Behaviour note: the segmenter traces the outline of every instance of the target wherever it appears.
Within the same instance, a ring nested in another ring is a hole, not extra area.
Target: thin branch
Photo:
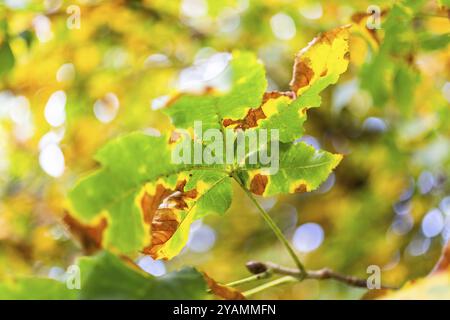
[[[354,287],[365,288],[367,289],[367,280],[359,278],[352,276],[344,275],[327,268],[316,270],[307,271],[306,277],[303,277],[300,271],[294,268],[291,268],[278,265],[271,262],[248,262],[247,265],[248,270],[253,273],[268,272],[272,274],[276,274],[294,277],[299,281],[306,279],[310,279],[323,280],[330,279],[338,281]],[[380,289],[398,289],[397,287],[382,285]]]
[[[249,277],[231,282],[226,284],[227,287],[233,287],[259,280],[269,278],[271,277],[271,274],[268,272],[264,272],[256,274],[255,274]]]
[[[283,233],[270,216],[262,207],[258,202],[253,195],[244,185],[240,180],[238,176],[234,174],[231,175],[235,180],[245,192],[250,199],[255,205],[268,225],[283,244],[287,250],[294,261],[298,269],[298,273],[297,277],[304,278],[307,274],[306,270],[302,263],[287,239],[285,237]]]
[[[269,288],[282,284],[290,282],[296,282],[299,280],[295,278],[290,276],[285,276],[266,283],[242,293],[245,297],[248,297],[252,295],[260,292]]]

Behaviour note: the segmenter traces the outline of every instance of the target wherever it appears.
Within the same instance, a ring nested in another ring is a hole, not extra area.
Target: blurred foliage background
[[[445,1],[285,0],[70,0],[0,0],[0,281],[18,274],[60,277],[76,257],[85,254],[81,245],[68,231],[62,220],[67,208],[65,195],[79,177],[97,167],[92,154],[114,136],[138,129],[155,134],[171,129],[170,121],[160,112],[170,93],[223,85],[220,75],[227,67],[227,53],[236,48],[255,52],[265,65],[271,89],[285,90],[290,82],[294,55],[320,32],[352,22],[350,67],[337,84],[323,94],[322,108],[309,111],[305,141],[316,147],[345,155],[343,163],[317,192],[260,200],[288,237],[309,269],[328,267],[347,274],[365,277],[368,265],[381,266],[383,283],[397,285],[428,274],[439,258],[442,247],[450,237],[450,51],[448,47],[450,36],[449,8]],[[184,265],[194,265],[223,283],[249,276],[244,264],[250,260],[267,260],[291,266],[290,258],[244,195],[236,188],[232,209],[223,217],[209,217],[192,225],[190,241],[183,253],[170,262],[154,261],[148,257],[135,257],[138,264],[148,273],[160,275]],[[274,288],[258,294],[255,298],[296,299],[358,298],[365,292],[329,281],[306,280],[302,283]],[[381,8],[380,29],[366,29],[369,5]]]

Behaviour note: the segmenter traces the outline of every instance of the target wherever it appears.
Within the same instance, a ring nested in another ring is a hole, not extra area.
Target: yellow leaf
[[[339,75],[346,71],[349,61],[349,46],[348,42],[350,25],[346,25],[323,33],[314,39],[302,50],[296,56],[294,67],[293,77],[290,83],[291,89],[299,96],[311,87],[319,82],[320,78],[325,78],[330,75],[335,79],[330,83],[335,83]]]

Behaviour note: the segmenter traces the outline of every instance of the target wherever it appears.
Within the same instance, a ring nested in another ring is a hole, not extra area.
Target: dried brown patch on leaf
[[[102,244],[103,234],[108,224],[107,219],[104,217],[101,218],[99,222],[93,225],[84,224],[79,221],[66,212],[62,220],[69,230],[80,243],[83,249],[88,255],[92,254],[96,252],[102,248]]]
[[[295,58],[295,63],[293,69],[293,77],[290,83],[290,86],[293,91],[296,92],[301,88],[309,85],[314,75],[314,71],[310,66],[310,62],[309,58],[301,59],[301,53]]]
[[[322,33],[316,38],[318,43],[322,42],[326,42],[328,44],[332,44],[332,43],[339,35],[342,31],[347,30],[351,28],[351,24],[346,24],[348,25],[341,26],[331,30]],[[313,42],[315,40],[314,38]]]
[[[224,119],[222,123],[224,127],[227,127],[232,126],[236,129],[246,130],[247,129],[252,128],[257,126],[257,124],[258,120],[265,119],[266,117],[261,107],[254,109],[250,109],[247,113],[247,115],[242,119],[235,120],[229,119]]]
[[[157,210],[155,215],[152,221],[151,228],[151,233],[152,239],[151,246],[144,249],[144,253],[149,254],[154,257],[159,248],[167,242],[172,236],[176,231],[180,223],[178,215],[171,209],[162,208],[162,209]]]
[[[267,116],[264,112],[262,107],[267,101],[278,98],[283,96],[288,97],[291,99],[295,99],[295,92],[289,91],[284,92],[280,91],[272,91],[264,93],[263,99],[260,107],[256,108],[251,108],[243,119],[223,119],[222,124],[225,127],[233,127],[234,129],[238,129],[245,130],[259,126],[257,121],[262,120],[267,118]]]
[[[326,76],[328,72],[328,69],[324,69],[320,75],[322,77]]]
[[[290,97],[288,98],[295,99],[296,97],[295,92],[291,91],[284,91],[286,92],[278,91],[270,91],[265,93],[264,94],[262,104],[263,106],[268,100],[275,99],[276,99],[283,96]]]
[[[173,235],[177,230],[180,224],[180,211],[188,208],[187,199],[197,199],[198,193],[195,189],[187,191],[184,191],[186,179],[178,182],[174,189],[167,188],[162,184],[157,184],[153,195],[145,191],[140,201],[141,209],[145,223],[150,226],[151,244],[144,249],[143,253],[148,254],[154,258],[157,258],[157,252]]]
[[[307,186],[306,184],[300,184],[295,190],[296,193],[304,193],[308,191]]]
[[[255,194],[258,195],[262,195],[264,192],[266,188],[268,182],[268,178],[266,175],[256,174],[253,178],[250,183],[250,191]]]
[[[217,296],[226,300],[246,300],[245,296],[239,291],[237,289],[225,286],[225,285],[220,284],[210,277],[205,273],[203,273],[203,275],[206,281],[207,285],[211,291],[211,292]]]

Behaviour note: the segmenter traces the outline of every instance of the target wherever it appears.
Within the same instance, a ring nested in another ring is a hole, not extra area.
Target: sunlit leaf
[[[267,174],[267,169],[255,168],[251,166],[239,172],[240,176],[250,191],[259,195],[269,196],[282,193],[300,193],[313,191],[323,182],[327,179],[331,171],[338,165],[343,156],[333,154],[320,150],[316,150],[312,147],[304,143],[298,143],[293,145],[281,145],[279,171],[271,175]]]
[[[339,162],[342,157],[315,150],[303,144],[281,146],[280,154],[280,171],[269,178],[266,173],[260,172],[260,167],[250,166],[242,168],[235,163],[223,166],[198,164],[190,158],[190,164],[175,164],[172,160],[172,152],[187,138],[181,135],[153,137],[135,133],[110,142],[95,156],[101,165],[100,169],[83,180],[71,191],[72,215],[90,228],[98,231],[95,235],[95,243],[101,242],[102,247],[118,250],[123,253],[130,254],[141,251],[157,259],[171,259],[182,250],[188,239],[190,226],[193,221],[210,213],[224,213],[231,204],[231,171],[236,170],[253,193],[268,195],[280,193],[306,192],[314,190],[324,181]],[[339,75],[347,69],[348,29],[344,27],[322,35],[314,41],[297,57],[292,85],[296,92],[290,95],[300,95],[290,106],[290,96],[278,93],[264,93],[266,83],[262,66],[251,54],[235,52],[231,65],[233,83],[229,93],[206,93],[200,96],[181,94],[165,109],[176,127],[193,131],[194,121],[202,121],[203,130],[218,129],[225,133],[226,127],[257,130],[259,115],[264,115],[261,128],[280,129],[281,141],[294,139],[298,134],[305,117],[299,106],[306,108],[320,104],[319,92],[332,83],[336,82]],[[314,72],[307,83],[302,84],[302,73],[305,66]],[[254,108],[262,103],[263,97],[265,101],[260,108]],[[274,118],[264,119],[274,113]],[[245,116],[244,120],[232,120]]]
[[[193,220],[209,213],[222,213],[227,210],[231,200],[231,188],[227,173],[202,170],[202,166],[177,164],[171,163],[171,145],[168,137],[153,137],[140,133],[135,133],[111,142],[97,153],[97,159],[102,165],[102,169],[92,174],[78,184],[69,195],[73,205],[72,214],[86,224],[93,226],[106,222],[106,227],[102,236],[102,245],[107,248],[113,248],[127,254],[143,251],[157,258],[171,258],[181,250],[188,239],[189,227]]]

